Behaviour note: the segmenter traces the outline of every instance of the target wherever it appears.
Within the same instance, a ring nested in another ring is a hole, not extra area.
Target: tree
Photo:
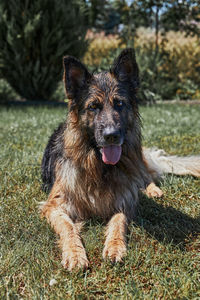
[[[167,31],[172,30],[177,31],[181,30],[181,31],[185,32],[186,35],[195,35],[200,36],[200,10],[199,1],[189,0],[168,0],[167,3],[165,11],[162,13],[161,18],[162,27]]]
[[[88,22],[91,28],[96,31],[105,31],[106,34],[114,33],[115,29],[118,25],[120,20],[120,15],[116,10],[113,5],[112,1],[104,0],[89,0],[91,1],[87,1],[88,13]]]
[[[128,45],[133,45],[135,36],[136,34],[137,28],[142,26],[145,27],[156,27],[156,32],[158,35],[158,27],[159,21],[158,17],[159,15],[159,11],[162,5],[163,1],[149,0],[130,1],[122,0],[114,0],[114,4],[117,10],[121,17],[120,21],[122,25],[122,29],[120,33],[120,36],[123,42],[124,42]]]
[[[26,99],[35,100],[49,100],[62,76],[62,57],[67,54],[74,55],[78,57],[82,56],[87,46],[85,39],[86,30],[85,21],[85,6],[84,1],[78,0],[37,0],[33,1],[23,0],[1,0],[0,5],[0,38],[1,42],[0,49],[0,70],[1,74],[15,90],[19,94]]]

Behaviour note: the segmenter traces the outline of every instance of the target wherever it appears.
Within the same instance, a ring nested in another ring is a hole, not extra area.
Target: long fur
[[[42,171],[43,187],[49,194],[48,200],[41,205],[41,215],[45,217],[60,237],[59,244],[62,250],[62,265],[70,270],[76,268],[87,268],[89,263],[80,235],[80,223],[91,216],[99,216],[109,221],[106,229],[103,259],[110,258],[113,262],[121,261],[126,254],[126,232],[128,222],[134,218],[138,200],[139,190],[146,190],[146,194],[150,197],[155,196],[162,196],[162,191],[153,183],[153,178],[160,175],[164,172],[172,172],[178,174],[191,174],[198,177],[200,173],[200,162],[199,157],[180,158],[175,156],[166,156],[162,150],[142,150],[141,141],[141,125],[136,96],[136,91],[139,84],[138,69],[133,49],[125,49],[115,61],[110,71],[91,75],[83,64],[73,57],[64,57],[64,81],[67,95],[69,99],[69,110],[67,118],[54,132],[50,138],[45,150],[42,162]]]

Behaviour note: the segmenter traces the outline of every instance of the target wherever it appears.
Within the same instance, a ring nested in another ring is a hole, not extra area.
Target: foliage
[[[159,48],[156,54],[156,50],[154,31],[141,28],[137,30],[137,38],[135,38],[135,47],[137,59],[140,69],[141,86],[140,93],[140,97],[144,100],[153,102],[153,101],[161,99],[200,99],[200,88],[199,84],[200,72],[200,47],[199,40],[194,37],[185,37],[183,33],[177,32],[168,32],[164,39],[160,34],[158,37]],[[106,36],[100,34],[94,36],[84,57],[84,61],[91,69],[102,70],[107,70],[112,63],[114,59],[125,46],[125,44],[121,44],[117,36],[112,35]]]
[[[142,26],[148,27],[167,32],[171,30],[179,31],[180,30],[187,34],[198,35],[200,34],[200,30],[198,25],[200,20],[200,14],[199,1],[191,0],[184,1],[174,0],[160,1],[162,0],[140,0],[138,1],[114,0],[113,5],[118,13],[120,13],[121,18],[120,19],[121,24],[123,24],[123,29],[121,35],[122,40],[130,38],[134,35],[137,29]]]
[[[88,11],[88,21],[89,27],[93,29],[93,31],[105,31],[106,34],[110,34],[114,32],[115,30],[115,33],[120,20],[120,13],[116,11],[114,7],[112,2],[107,0],[91,0],[86,2],[87,3]]]
[[[64,94],[60,82],[62,75],[62,56],[68,54],[81,58],[89,44],[85,36],[87,26],[95,33],[104,31],[105,35],[97,34],[92,36],[88,51],[84,57],[84,61],[90,68],[98,71],[107,69],[121,49],[125,47],[135,47],[141,71],[141,97],[147,100],[176,98],[185,99],[194,99],[200,97],[199,80],[199,34],[200,8],[196,0],[169,0],[165,1],[155,0],[111,0],[71,0],[67,1],[43,0],[30,1],[24,0],[1,0],[0,5],[0,38],[2,42],[0,46],[0,78],[3,78],[3,83],[7,80],[9,88],[5,88],[6,84],[0,84],[0,94],[3,99],[13,98],[13,93],[18,94],[22,98],[33,100],[63,100]],[[176,31],[183,41],[184,35],[188,36],[187,42],[183,45],[176,42],[176,37],[171,39],[171,30]],[[142,45],[137,41],[141,41],[141,33],[147,40]],[[151,30],[150,39],[145,33]],[[118,34],[119,39],[109,34]],[[144,32],[140,31],[141,25],[145,28]],[[11,94],[11,87],[15,90]],[[90,38],[91,31],[87,34]]]
[[[200,240],[198,235],[200,224],[198,216],[200,208],[199,199],[200,195],[199,180],[189,176],[166,176],[161,184],[164,194],[163,199],[151,199],[141,196],[137,220],[136,224],[132,223],[129,227],[129,233],[128,252],[123,264],[112,265],[108,262],[103,262],[102,253],[105,226],[100,219],[90,220],[86,223],[82,234],[90,262],[90,269],[85,272],[76,272],[70,273],[62,268],[61,262],[61,254],[56,243],[56,236],[47,223],[39,217],[38,205],[40,201],[44,201],[48,196],[41,191],[40,163],[45,146],[52,131],[65,117],[66,112],[64,108],[30,107],[6,107],[0,108],[0,141],[1,145],[0,168],[0,226],[1,230],[0,239],[1,254],[0,259],[0,299],[136,299],[140,300],[159,299],[199,299],[199,275],[200,265],[198,253]],[[145,146],[155,146],[163,148],[171,154],[196,154],[200,152],[200,110],[200,106],[169,105],[165,104],[141,108],[142,117],[144,125],[143,132]],[[56,280],[55,285],[49,285],[52,279]]]
[[[0,68],[1,74],[21,97],[31,100],[49,100],[56,88],[58,83],[61,79],[62,73],[62,56],[68,54],[74,55],[80,57],[85,51],[87,44],[85,38],[86,28],[84,24],[84,1],[80,0],[71,1],[41,0],[32,1],[20,0],[2,0],[0,3],[0,38],[1,42],[0,51]]]
[[[100,71],[107,70],[108,70],[117,54],[120,50],[119,46],[120,42],[114,35],[107,35],[107,36],[103,33],[98,34],[94,34],[91,32],[87,35],[90,40],[89,46],[87,51],[84,56],[83,60],[90,70]]]
[[[56,90],[55,91],[52,95],[52,98],[50,98],[54,101],[60,101],[62,102],[66,100],[66,94],[63,81],[60,81],[58,85]]]
[[[6,103],[8,101],[13,100],[17,100],[19,99],[19,95],[15,93],[15,92],[8,83],[8,82],[2,79],[0,79],[0,103]]]
[[[165,1],[165,9],[163,13],[160,18],[161,23],[163,28],[167,31],[173,30],[174,31],[181,31],[186,33],[186,35],[193,35],[199,36],[200,34],[200,28],[198,24],[199,24],[200,20],[200,9],[198,1],[192,0],[183,1],[173,0],[167,0],[169,1]]]
[[[136,36],[136,34],[137,28],[142,26],[147,27],[151,27],[153,22],[152,17],[154,13],[153,11],[154,1],[148,1],[150,0],[144,1],[127,1],[115,0],[114,2],[114,6],[116,9],[119,14],[120,12],[120,21],[121,27],[119,33],[120,38],[122,42],[123,44],[124,42],[127,46],[131,46],[134,44],[134,40]]]
[[[88,24],[95,30],[106,31],[106,33],[116,33],[117,27],[120,32],[121,39],[128,45],[129,42],[135,34],[138,27],[145,26],[143,27],[157,28],[158,31],[163,30],[167,32],[171,30],[179,31],[180,30],[186,33],[186,34],[199,35],[199,28],[200,14],[199,1],[195,0],[168,0],[164,1],[160,0],[111,0],[113,1],[105,0],[86,0],[88,11]]]
[[[142,79],[149,89],[154,93],[160,96],[161,99],[199,99],[200,89],[199,83],[200,69],[200,47],[199,40],[194,37],[185,37],[183,33],[177,32],[168,32],[165,37],[165,40],[160,37],[159,40],[159,51],[154,62],[155,45],[152,41],[154,36],[153,32],[140,29],[138,32],[138,37],[135,43],[135,46],[138,52],[138,58],[141,70]]]

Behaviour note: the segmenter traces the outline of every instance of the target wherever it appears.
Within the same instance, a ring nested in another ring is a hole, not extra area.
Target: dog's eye
[[[115,106],[119,108],[122,108],[124,104],[125,103],[121,100],[115,99],[114,102]]]
[[[97,109],[98,108],[98,104],[96,103],[92,103],[88,105],[88,109],[91,111],[93,111]]]
[[[117,107],[118,105],[119,107],[123,106],[123,102],[124,101],[121,100],[117,101],[116,105],[117,103]]]

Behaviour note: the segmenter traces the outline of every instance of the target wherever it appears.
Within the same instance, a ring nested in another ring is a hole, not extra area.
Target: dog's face
[[[134,53],[132,49],[125,49],[115,61],[110,71],[92,75],[88,71],[85,66],[73,57],[64,57],[64,78],[67,95],[70,100],[70,105],[69,109],[77,111],[78,115],[78,121],[82,128],[86,130],[92,144],[101,154],[102,159],[105,164],[110,164],[115,165],[120,159],[122,150],[122,146],[126,139],[127,132],[130,126],[134,121],[133,107],[136,105],[134,96],[139,83],[138,76],[138,68],[136,62]]]

